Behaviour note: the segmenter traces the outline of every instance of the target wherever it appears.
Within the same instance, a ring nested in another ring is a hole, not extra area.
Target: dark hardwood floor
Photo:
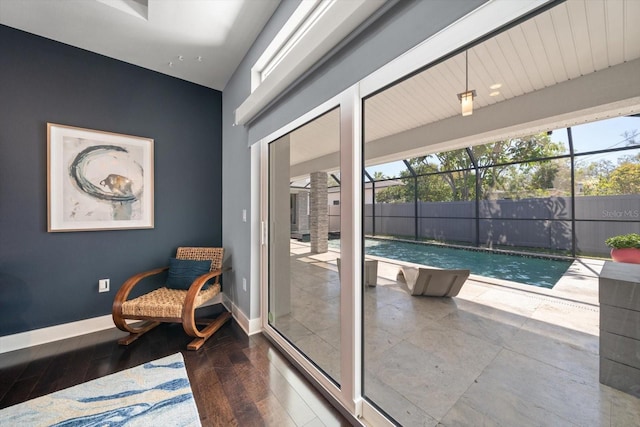
[[[86,335],[6,353],[0,355],[0,409],[178,352],[183,354],[193,393],[203,426],[346,426],[350,423],[293,367],[265,337],[260,334],[248,337],[232,319],[224,326],[198,351],[187,351],[186,346],[190,339],[179,324],[163,324],[127,347],[118,345],[116,341],[125,334],[115,328]]]

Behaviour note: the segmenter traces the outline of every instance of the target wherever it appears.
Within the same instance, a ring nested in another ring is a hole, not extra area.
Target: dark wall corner
[[[222,242],[222,93],[217,91],[0,25],[0,336],[12,334],[109,314],[115,293],[125,279],[136,272],[164,265],[179,245],[221,246]],[[154,229],[47,233],[47,122],[146,137],[154,139],[154,187],[155,225]],[[111,278],[111,292],[97,293],[99,278]]]

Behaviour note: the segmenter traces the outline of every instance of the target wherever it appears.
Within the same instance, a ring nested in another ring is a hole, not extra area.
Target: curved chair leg
[[[195,338],[187,347],[188,350],[198,350],[206,341],[210,337],[219,329],[223,326],[225,322],[231,318],[231,313],[225,311],[216,317],[213,321],[200,331],[195,327],[195,320],[192,322],[183,322],[183,328],[187,334]]]
[[[117,322],[114,317],[114,322],[119,329],[131,333],[126,337],[121,338],[118,342],[121,345],[128,345],[136,340],[141,336],[152,329],[159,325],[162,322],[148,321],[144,322],[141,326],[137,327],[132,326],[128,324],[120,317]]]

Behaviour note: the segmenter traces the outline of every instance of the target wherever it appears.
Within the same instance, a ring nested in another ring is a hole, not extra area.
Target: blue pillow
[[[194,280],[200,276],[209,272],[211,267],[211,261],[202,261],[170,258],[169,263],[169,270],[166,284],[167,288],[186,290],[188,289]]]

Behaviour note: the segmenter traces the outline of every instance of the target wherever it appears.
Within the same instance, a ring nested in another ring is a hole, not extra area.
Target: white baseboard
[[[0,337],[0,354],[29,347],[48,343],[108,329],[115,327],[111,314],[34,330]],[[252,335],[261,332],[262,328],[259,318],[253,319],[249,319],[223,292],[211,301],[204,305],[210,305],[218,303],[222,303],[232,314],[247,335]]]
[[[0,337],[0,353],[4,353],[20,349],[47,343],[77,336],[108,329],[115,328],[111,314],[69,323],[38,329],[21,333]]]
[[[238,307],[224,294],[222,304],[231,312],[233,317],[245,332],[248,336],[255,334],[260,333],[262,330],[260,318],[248,319],[242,310]]]

